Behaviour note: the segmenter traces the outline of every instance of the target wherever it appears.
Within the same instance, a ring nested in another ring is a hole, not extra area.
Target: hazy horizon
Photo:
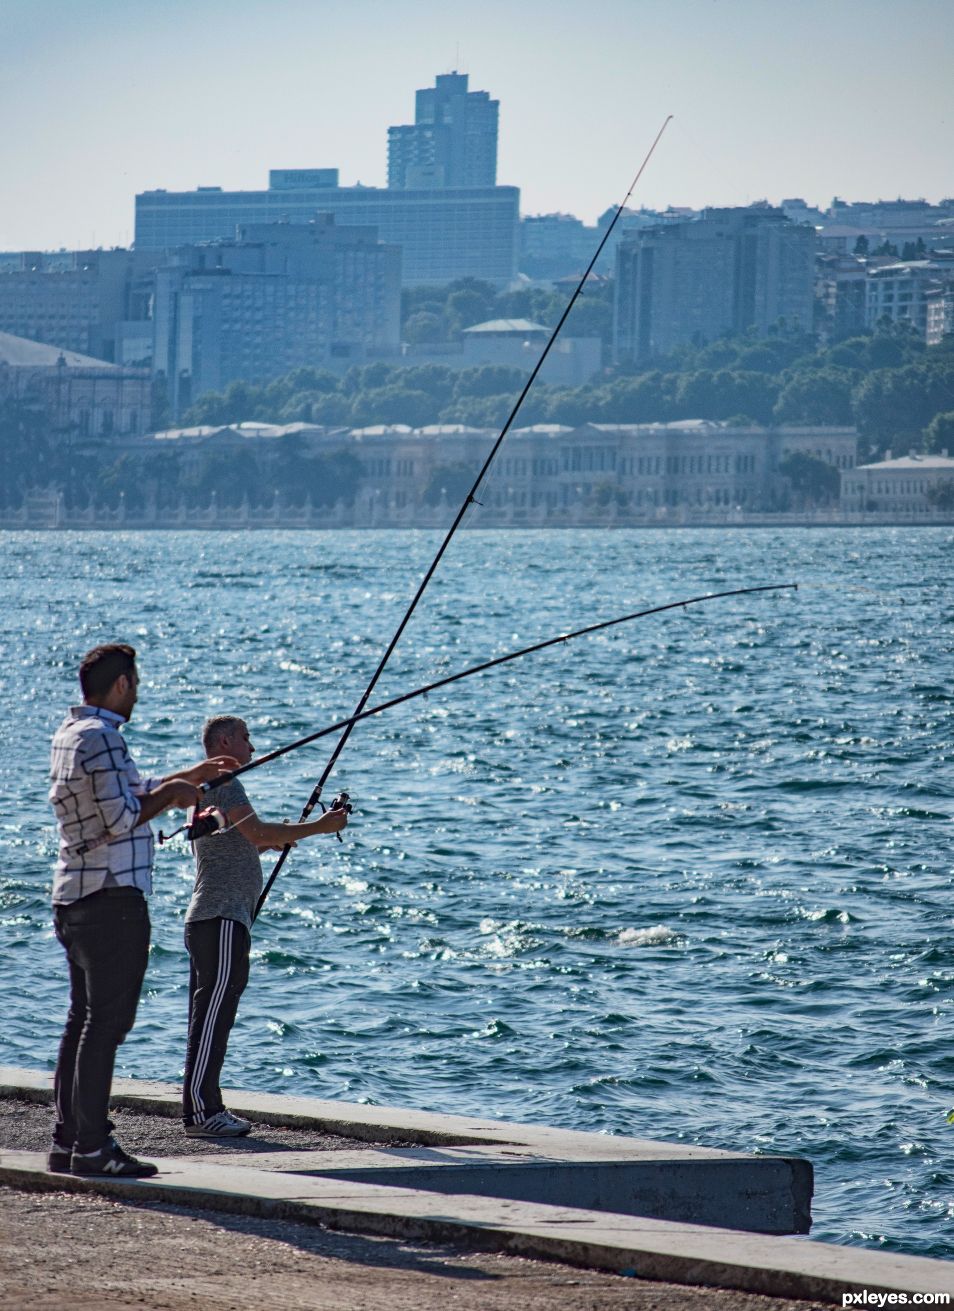
[[[638,164],[667,113],[675,118],[632,203],[636,207],[734,205],[799,196],[824,209],[833,200],[941,199],[954,193],[950,135],[954,30],[946,0],[914,0],[902,11],[885,0],[804,0],[784,7],[759,0],[527,0],[519,7],[489,0],[479,9],[456,0],[412,0],[398,9],[377,0],[356,0],[346,10],[325,0],[197,0],[167,0],[160,11],[141,0],[68,3],[63,0],[2,0],[5,34],[0,109],[16,128],[4,143],[5,204],[0,215],[0,250],[128,245],[132,238],[134,195],[148,189],[264,189],[270,168],[338,167],[343,185],[385,185],[387,127],[413,121],[415,90],[455,67],[500,102],[498,182],[521,187],[521,213],[571,212],[589,223],[623,196]]]

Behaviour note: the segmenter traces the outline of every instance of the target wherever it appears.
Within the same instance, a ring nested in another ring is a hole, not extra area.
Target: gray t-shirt
[[[186,923],[220,917],[238,921],[250,930],[255,907],[263,886],[262,869],[258,850],[243,834],[241,826],[198,839],[194,845],[197,865],[195,888],[185,917]],[[217,807],[226,812],[249,802],[241,782],[234,779],[207,793],[204,805]]]

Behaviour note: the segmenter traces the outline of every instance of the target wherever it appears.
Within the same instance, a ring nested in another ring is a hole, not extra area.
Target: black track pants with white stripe
[[[185,925],[185,942],[190,958],[189,1023],[183,1087],[183,1117],[186,1125],[200,1122],[223,1109],[219,1080],[226,1053],[229,1035],[235,1020],[239,1001],[248,981],[250,934],[243,924],[223,917],[190,922]]]

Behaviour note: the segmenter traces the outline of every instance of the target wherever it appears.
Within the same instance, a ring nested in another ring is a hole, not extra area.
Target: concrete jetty
[[[328,1151],[252,1150],[226,1156],[212,1142],[197,1154],[159,1158],[160,1173],[149,1180],[90,1179],[47,1174],[43,1153],[0,1148],[0,1184],[19,1188],[102,1192],[113,1196],[149,1198],[227,1212],[302,1220],[355,1232],[462,1244],[679,1283],[840,1302],[846,1293],[954,1293],[954,1263],[783,1238],[809,1230],[812,1177],[810,1163],[798,1158],[760,1157],[643,1140],[299,1097],[281,1097],[236,1090],[227,1093],[229,1107],[257,1124],[319,1130],[370,1144]],[[149,1115],[179,1118],[179,1089],[169,1084],[116,1080],[112,1104]],[[0,1096],[44,1103],[51,1099],[49,1075],[0,1066]]]

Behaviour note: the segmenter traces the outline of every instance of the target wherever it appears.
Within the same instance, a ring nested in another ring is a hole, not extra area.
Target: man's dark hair
[[[123,675],[130,675],[134,672],[136,652],[132,647],[126,644],[113,643],[99,646],[87,652],[81,662],[79,669],[79,678],[84,698],[101,696],[108,692],[117,679]]]

